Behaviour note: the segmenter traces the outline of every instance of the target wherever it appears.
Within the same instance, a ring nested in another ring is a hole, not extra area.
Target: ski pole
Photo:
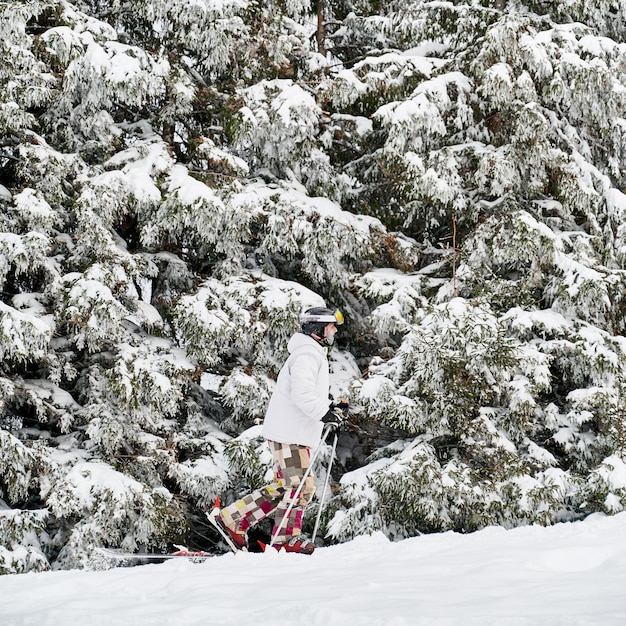
[[[322,510],[327,489],[330,477],[331,470],[334,458],[338,440],[338,435],[335,431],[331,454],[329,460],[324,484],[321,496],[319,499],[319,505],[318,512],[311,541],[314,543],[320,523]]]
[[[306,480],[311,473],[315,462],[330,431],[330,426],[326,426],[322,434],[321,440],[310,459],[309,465],[301,479],[295,492],[291,499],[290,503],[278,527],[272,533],[269,547],[273,546],[275,539],[280,533],[293,508],[294,505],[297,501],[304,486]]]

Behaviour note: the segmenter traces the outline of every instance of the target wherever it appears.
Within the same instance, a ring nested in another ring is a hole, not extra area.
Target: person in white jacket
[[[301,536],[303,511],[315,491],[313,476],[309,474],[287,520],[283,523],[283,518],[309,465],[311,450],[319,445],[325,423],[336,423],[338,418],[329,401],[329,377],[328,350],[333,344],[338,325],[343,324],[343,314],[322,307],[307,309],[301,317],[301,331],[293,335],[288,344],[289,357],[281,369],[266,412],[262,433],[267,440],[275,462],[275,474],[274,481],[220,510],[215,520],[240,549],[246,546],[246,532],[253,526],[270,515],[274,515],[273,546],[284,551],[311,554],[316,546]]]

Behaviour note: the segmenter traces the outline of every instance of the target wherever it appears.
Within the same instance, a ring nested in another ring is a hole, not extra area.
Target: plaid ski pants
[[[274,460],[274,481],[220,510],[223,522],[231,529],[244,534],[248,529],[270,515],[274,514],[274,535],[284,516],[305,472],[309,466],[311,453],[309,448],[305,446],[268,441]],[[279,534],[273,540],[278,544],[288,542],[291,538],[301,534],[303,510],[311,499],[315,489],[313,476],[309,474],[300,493],[298,502],[294,504],[289,516]]]

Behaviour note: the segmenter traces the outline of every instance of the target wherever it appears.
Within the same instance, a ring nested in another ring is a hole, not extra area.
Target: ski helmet
[[[334,311],[324,307],[313,307],[305,311],[300,318],[301,330],[304,334],[311,335],[315,335],[321,338],[320,341],[331,346],[335,337],[324,338],[324,329],[327,325],[332,324],[341,325],[344,321],[343,314],[338,310]]]

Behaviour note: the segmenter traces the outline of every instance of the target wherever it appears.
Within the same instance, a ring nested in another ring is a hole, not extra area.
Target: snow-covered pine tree
[[[0,351],[0,572],[87,565],[95,545],[159,548],[175,541],[197,540],[198,508],[219,494],[233,498],[265,479],[268,461],[256,428],[301,309],[325,302],[343,307],[349,319],[333,361],[336,393],[350,391],[360,430],[343,438],[342,459],[349,469],[326,517],[336,540],[378,528],[394,537],[449,528],[467,531],[489,524],[550,523],[595,511],[616,512],[624,507],[623,313],[624,273],[624,98],[623,1],[613,0],[568,3],[480,1],[386,3],[189,1],[18,0],[0,3],[0,40],[5,60],[0,71]]]
[[[591,510],[621,511],[625,504],[620,476],[622,455],[624,350],[623,323],[624,266],[621,257],[621,223],[625,206],[623,161],[624,139],[624,58],[614,22],[609,26],[603,10],[623,14],[623,3],[585,3],[567,8],[529,7],[511,3],[450,3],[446,5],[414,2],[405,17],[391,11],[380,21],[382,37],[399,24],[406,57],[428,53],[428,59],[419,59],[424,77],[405,97],[381,105],[372,113],[386,132],[378,155],[392,176],[392,186],[404,206],[406,229],[442,247],[450,278],[441,286],[441,253],[412,280],[372,272],[362,279],[367,292],[383,303],[371,314],[380,332],[402,342],[392,359],[372,361],[367,379],[357,384],[354,391],[369,413],[410,436],[375,454],[370,465],[343,477],[343,495],[331,527],[334,537],[347,538],[366,528],[380,528],[398,536],[439,529],[473,530],[488,524],[548,523],[581,515]],[[344,81],[336,97],[364,103],[370,85],[363,61]],[[398,54],[387,64],[409,63]]]
[[[261,416],[300,310],[330,298],[357,311],[364,304],[350,294],[355,275],[392,253],[404,264],[415,262],[420,248],[412,241],[392,234],[375,218],[347,213],[335,202],[347,179],[334,173],[322,151],[328,141],[323,112],[314,98],[282,101],[282,134],[265,138],[307,148],[293,153],[277,150],[274,162],[255,160],[249,137],[236,128],[244,116],[243,99],[256,112],[261,106],[250,98],[254,85],[241,79],[231,83],[243,51],[234,41],[264,18],[238,3],[140,2],[129,13],[127,3],[24,1],[0,4],[6,56],[16,63],[3,71],[0,153],[1,250],[0,265],[2,340],[0,431],[2,473],[0,479],[1,572],[89,565],[92,551],[100,545],[155,548],[196,537],[191,526],[201,524],[196,507],[211,503],[214,497],[258,485],[267,469],[261,444],[249,428]],[[289,83],[262,76],[273,90],[267,109],[278,105]],[[303,6],[276,13],[271,32],[278,33]],[[305,28],[296,36],[283,32],[276,36],[306,49]],[[349,355],[341,356],[340,367],[350,375],[358,371]],[[274,72],[257,59],[255,74]],[[252,51],[262,48],[261,39],[249,41]],[[259,138],[268,129],[261,126],[254,131]]]

